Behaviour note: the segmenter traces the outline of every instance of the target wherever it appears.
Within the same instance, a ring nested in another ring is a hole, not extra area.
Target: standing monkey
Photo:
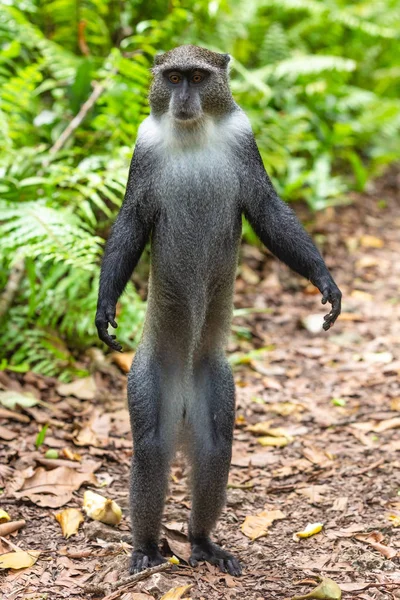
[[[333,309],[325,316],[324,329],[329,329],[340,313],[341,294],[318,251],[290,208],[278,197],[264,168],[248,119],[232,98],[227,69],[230,56],[190,45],[179,47],[155,58],[150,96],[151,114],[140,126],[129,175],[125,198],[107,243],[102,263],[96,324],[100,338],[114,350],[122,348],[107,329],[109,324],[116,329],[116,305],[147,243],[151,238],[151,270],[147,312],[143,334],[128,377],[128,400],[134,444],[131,479],[131,509],[133,536],[132,573],[164,562],[157,546],[171,460],[178,440],[183,443],[192,466],[192,508],[189,525],[189,537],[192,549],[191,566],[205,560],[236,576],[241,574],[238,560],[210,540],[210,535],[223,507],[230,463],[234,421],[234,382],[224,351],[230,328],[234,284],[241,233],[242,213],[246,216],[262,242],[293,270],[310,280],[321,291],[323,304],[329,302]]]

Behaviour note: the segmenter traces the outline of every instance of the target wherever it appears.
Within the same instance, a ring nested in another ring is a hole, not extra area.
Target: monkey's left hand
[[[322,304],[326,304],[328,301],[332,306],[331,311],[324,317],[324,321],[323,328],[326,332],[332,326],[341,312],[341,303],[342,293],[332,279],[324,284],[319,288],[323,296],[322,300]]]
[[[112,349],[116,351],[122,351],[122,347],[116,340],[116,336],[108,334],[108,326],[109,324],[116,329],[118,326],[115,320],[115,309],[98,307],[96,315],[95,322],[97,329],[99,338],[105,343]]]

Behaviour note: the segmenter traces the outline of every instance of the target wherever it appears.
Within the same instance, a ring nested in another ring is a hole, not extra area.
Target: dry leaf
[[[272,465],[279,462],[279,457],[268,451],[259,452],[243,455],[245,456],[238,456],[235,451],[232,458],[231,464],[235,466],[244,467],[252,466],[261,468]]]
[[[254,515],[248,515],[241,527],[242,532],[253,541],[263,536],[267,535],[269,526],[276,520],[286,518],[286,516],[281,510],[266,510]]]
[[[33,394],[29,393],[23,393],[10,390],[5,391],[0,391],[0,403],[8,409],[10,410],[14,410],[16,406],[20,406],[26,408],[32,407],[38,404],[38,400]]]
[[[394,514],[389,514],[387,518],[392,522],[393,527],[400,527],[400,515]]]
[[[75,469],[67,467],[59,467],[47,472],[42,466],[35,470],[33,476],[26,478],[20,491],[14,493],[17,498],[27,497],[36,504],[43,507],[59,508],[71,500],[74,491],[78,490],[83,483],[97,484],[97,480],[93,472],[79,472]]]
[[[382,248],[384,245],[384,241],[381,239],[371,235],[365,235],[361,236],[360,241],[361,245],[365,248]]]
[[[311,524],[308,524],[304,530],[295,533],[293,537],[294,541],[300,541],[300,539],[304,538],[308,538],[320,532],[322,529],[324,525],[321,523],[315,523]]]
[[[99,446],[103,447],[108,445],[109,439],[109,435],[111,424],[111,418],[109,413],[102,413],[98,410],[95,410],[92,415],[88,423],[82,428],[74,439],[74,443],[79,446]]]
[[[64,384],[60,384],[57,388],[57,392],[62,396],[74,396],[82,400],[92,400],[95,398],[97,390],[95,382],[93,377],[89,375],[89,377],[78,379],[70,383]]]
[[[390,409],[393,411],[399,411],[400,413],[400,395],[399,397],[393,398],[391,401],[390,405]]]
[[[397,551],[381,543],[383,541],[384,537],[380,531],[374,531],[369,533],[363,534],[358,534],[353,537],[358,540],[366,543],[379,552],[386,558],[391,559],[397,555]]]
[[[66,459],[77,462],[80,462],[82,459],[81,455],[75,452],[69,448],[67,447],[66,447],[62,449],[62,454]]]
[[[133,352],[123,352],[125,353],[114,352],[111,356],[112,360],[123,372],[128,373],[131,367],[132,363],[135,353]]]
[[[264,436],[257,439],[257,442],[261,445],[265,447],[283,447],[287,445],[291,440],[290,440],[286,437],[285,437]]]
[[[306,496],[311,504],[315,504],[320,503],[324,500],[323,494],[330,490],[327,485],[315,485],[296,489],[296,493]]]
[[[170,549],[174,555],[182,559],[186,562],[188,562],[191,555],[191,547],[188,539],[186,535],[182,530],[183,528],[183,524],[175,523],[168,523],[163,526],[163,531],[167,541]]]
[[[341,590],[339,586],[332,579],[328,578],[324,578],[318,577],[319,585],[313,590],[307,594],[303,595],[295,596],[290,600],[304,600],[308,599],[327,600],[340,600],[342,596]]]
[[[40,551],[33,550],[28,552],[20,550],[22,551],[12,552],[0,555],[0,569],[21,569],[33,566],[36,562],[40,554]]]
[[[106,498],[87,489],[84,494],[83,509],[89,517],[93,519],[109,525],[118,525],[122,518],[122,511],[116,502],[108,498]]]
[[[332,459],[325,452],[314,446],[310,444],[306,447],[303,448],[303,454],[307,460],[318,466],[323,467],[327,466],[332,464]]]
[[[60,523],[62,530],[63,536],[68,539],[72,535],[78,533],[79,525],[85,520],[80,510],[75,508],[68,508],[55,515],[56,520]]]
[[[282,416],[288,416],[294,413],[300,412],[304,411],[304,406],[300,404],[296,404],[289,402],[279,402],[275,403],[267,404],[266,407],[269,411],[273,412]]]
[[[165,594],[161,597],[161,600],[179,600],[194,586],[191,584],[187,585],[186,585],[175,587],[171,589]]]

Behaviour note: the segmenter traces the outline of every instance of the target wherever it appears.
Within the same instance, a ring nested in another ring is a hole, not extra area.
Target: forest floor
[[[179,456],[173,465],[162,534],[164,552],[181,557],[180,565],[154,575],[130,587],[126,585],[113,594],[107,584],[126,578],[129,553],[128,479],[132,449],[126,405],[124,369],[132,357],[126,354],[105,357],[99,350],[91,352],[92,376],[68,385],[32,374],[0,373],[0,467],[0,509],[7,510],[13,521],[25,519],[26,525],[13,534],[0,536],[0,555],[24,549],[35,564],[22,570],[0,569],[0,587],[3,600],[109,597],[127,600],[157,600],[173,587],[192,585],[189,591],[177,590],[168,597],[212,600],[241,598],[250,599],[288,598],[309,592],[317,575],[333,579],[342,589],[343,597],[382,600],[400,598],[400,317],[400,206],[398,198],[400,179],[394,175],[364,195],[354,196],[354,204],[320,212],[311,228],[343,293],[343,315],[328,334],[319,330],[325,310],[315,289],[260,249],[244,245],[235,298],[235,308],[269,308],[269,312],[251,313],[234,318],[235,335],[228,347],[237,387],[237,418],[226,508],[215,532],[215,539],[239,557],[245,569],[242,578],[233,578],[204,563],[194,570],[184,562],[188,557],[186,526],[191,502],[187,486],[188,468]],[[121,525],[111,528],[86,517],[77,534],[66,540],[54,515],[68,507],[82,508],[83,492],[88,488],[116,501],[124,509]],[[323,523],[322,532],[297,541],[292,536],[310,523]],[[43,445],[35,449],[36,434],[47,422],[49,426]],[[24,407],[27,391],[40,401]],[[57,450],[60,458],[45,458],[48,449]],[[93,597],[86,586],[101,585]]]

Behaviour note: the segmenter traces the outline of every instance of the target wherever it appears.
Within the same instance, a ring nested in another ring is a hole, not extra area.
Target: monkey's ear
[[[230,55],[226,53],[227,54],[221,54],[221,58],[223,63],[223,67],[226,68],[228,65],[231,59],[231,57]]]
[[[154,58],[154,66],[158,66],[162,64],[164,61],[165,57],[165,53],[159,53],[161,54],[157,54]]]

